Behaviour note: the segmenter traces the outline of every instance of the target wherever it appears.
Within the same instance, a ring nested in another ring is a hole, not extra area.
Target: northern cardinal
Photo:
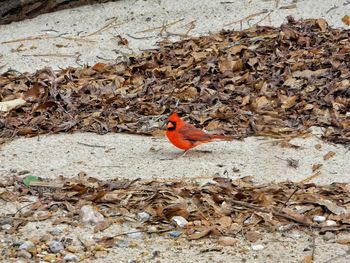
[[[172,113],[168,119],[167,126],[166,135],[170,142],[175,146],[180,149],[185,150],[185,153],[190,149],[204,143],[207,143],[216,140],[232,141],[233,139],[232,137],[223,135],[214,135],[208,134],[192,125],[184,121],[179,117],[177,113]]]

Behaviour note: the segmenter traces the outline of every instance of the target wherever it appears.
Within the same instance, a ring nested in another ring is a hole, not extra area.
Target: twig
[[[93,40],[91,40],[80,38],[58,35],[60,36],[44,35],[40,35],[38,36],[34,36],[22,38],[6,41],[1,42],[1,44],[15,43],[17,42],[30,41],[46,39],[53,39],[62,38],[68,40],[80,41],[87,42],[96,42]]]
[[[317,171],[310,176],[300,181],[299,183],[303,184],[307,183],[312,180],[319,176],[320,175],[320,171],[319,170]]]
[[[275,216],[282,217],[290,220],[300,224],[301,225],[302,225],[314,228],[320,228],[322,227],[316,224],[310,224],[304,221],[287,214],[272,210],[267,209],[250,204],[242,201],[234,200],[228,200],[228,202],[230,202],[239,206],[242,206],[251,209],[261,212],[266,213],[271,213]]]
[[[113,25],[117,20],[118,18],[116,17],[111,20],[113,21],[111,21],[106,24],[101,28],[87,35],[83,36],[82,37],[86,38],[99,33],[107,30],[112,27],[116,26],[118,25]],[[123,24],[124,23],[120,23],[119,25]]]
[[[180,19],[176,21],[170,23],[166,23],[161,26],[145,30],[141,31],[135,32],[136,34],[150,32],[160,29],[161,29],[161,32],[165,30],[165,28],[167,28],[174,25],[175,24],[184,20],[184,18],[183,18],[181,19]]]
[[[99,148],[107,148],[107,146],[95,145],[89,144],[78,142],[78,144],[90,147]]]
[[[146,39],[150,39],[154,37],[153,36],[143,37],[136,37],[131,35],[127,33],[126,35],[133,39],[140,40]]]
[[[234,21],[227,24],[224,24],[224,26],[228,26],[234,24],[241,23],[245,21],[247,21],[255,17],[259,16],[263,14],[265,14],[269,12],[268,10],[263,10],[263,11],[253,14],[250,15],[246,17],[239,20]]]
[[[292,193],[284,203],[279,209],[278,212],[282,212],[281,211],[286,205],[290,200],[295,193],[301,188],[297,185],[296,189],[292,192]]]
[[[170,228],[161,230],[151,231],[145,230],[141,230],[126,232],[117,234],[110,237],[110,238],[114,238],[120,236],[132,234],[137,233],[146,233],[150,234],[157,233],[163,233],[171,231],[175,229],[176,228],[172,227]]]
[[[332,11],[338,8],[339,6],[334,5],[334,6],[327,10],[326,13],[327,14]]]
[[[72,58],[77,56],[76,55],[68,54],[58,54],[52,53],[49,53],[45,54],[37,54],[21,55],[27,57],[31,56],[38,57],[68,57]]]
[[[311,257],[314,262],[315,259],[315,252],[316,246],[315,237],[314,235],[312,242],[312,250]]]

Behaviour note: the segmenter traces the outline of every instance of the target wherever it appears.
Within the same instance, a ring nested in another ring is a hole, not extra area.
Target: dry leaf
[[[325,155],[324,155],[323,159],[325,160],[329,160],[330,158],[334,157],[336,153],[332,151],[330,151]]]
[[[350,239],[341,239],[339,240],[340,239],[336,240],[336,243],[344,245],[350,245]]]
[[[196,240],[204,237],[208,235],[212,232],[214,228],[210,227],[211,228],[207,228],[203,230],[200,232],[193,234],[189,236],[189,240]]]
[[[302,261],[302,263],[313,263],[313,259],[312,255],[307,255],[307,257],[306,255]]]
[[[346,25],[349,26],[350,24],[350,17],[347,15],[346,15],[342,18],[342,22]]]
[[[218,244],[224,246],[233,246],[237,244],[237,240],[235,238],[231,237],[220,237],[218,241]]]
[[[232,221],[231,217],[227,216],[224,216],[220,218],[218,222],[221,227],[225,228],[229,228],[232,223]]]
[[[254,243],[261,239],[262,237],[262,236],[259,232],[253,231],[248,231],[248,232],[244,234],[246,235],[244,235],[246,239],[250,242]]]
[[[25,104],[27,102],[21,98],[17,98],[19,99],[15,99],[7,101],[0,102],[0,112],[7,112],[17,107]]]
[[[313,164],[312,167],[312,172],[316,172],[315,171],[320,169],[323,165],[324,164]]]

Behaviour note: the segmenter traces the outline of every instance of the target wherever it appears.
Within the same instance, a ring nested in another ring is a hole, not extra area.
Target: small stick
[[[281,211],[286,205],[290,200],[292,197],[300,188],[298,185],[297,187],[288,198],[280,208],[278,211],[278,212],[282,212]]]
[[[180,19],[176,21],[170,23],[166,23],[161,26],[145,30],[141,31],[135,32],[136,34],[149,32],[154,31],[160,29],[163,31],[164,31],[164,28],[167,28],[175,24],[184,20],[184,18]]]
[[[89,144],[78,142],[78,144],[90,147],[97,148],[107,148],[107,146],[95,145]]]

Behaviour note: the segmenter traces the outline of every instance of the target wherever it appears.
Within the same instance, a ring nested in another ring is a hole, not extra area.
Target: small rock
[[[79,259],[79,257],[74,254],[68,253],[70,254],[66,254],[63,259],[66,261],[78,261]]]
[[[237,242],[237,240],[235,238],[231,237],[221,237],[220,239],[219,237],[218,243],[223,246],[232,246],[236,244]]]
[[[24,243],[19,246],[19,250],[28,250],[34,247],[35,246],[33,242],[29,241],[25,241]]]
[[[27,260],[19,259],[14,262],[16,263],[27,263]]]
[[[184,217],[180,216],[175,216],[173,217],[172,217],[171,221],[175,223],[178,226],[182,228],[184,228],[188,223],[188,222]]]
[[[10,169],[10,173],[17,173],[17,170],[12,168]]]
[[[19,240],[15,240],[14,242],[13,240],[12,246],[14,247],[18,247],[24,243],[23,241]]]
[[[326,226],[335,226],[338,224],[333,220],[326,220]]]
[[[160,256],[160,251],[159,250],[155,250],[153,251],[152,252],[152,257],[153,259]]]
[[[305,247],[303,250],[304,252],[311,251],[312,248],[309,246]]]
[[[1,229],[5,231],[9,230],[13,227],[9,224],[5,224],[1,226]]]
[[[74,253],[78,251],[78,248],[74,246],[70,246],[66,247],[66,250],[69,252]]]
[[[129,246],[129,242],[126,240],[119,240],[116,242],[116,246],[120,248],[125,248]]]
[[[81,212],[80,214],[81,218],[84,223],[88,223],[94,225],[95,225],[103,221],[104,221],[104,216],[91,206],[89,205],[85,205],[81,207]]]
[[[30,259],[32,258],[32,255],[28,252],[25,250],[19,250],[17,253],[17,257],[25,258]]]
[[[137,216],[138,220],[142,222],[146,222],[150,220],[151,216],[151,215],[145,212],[141,212],[137,214]]]
[[[51,243],[50,241],[48,245],[49,247],[51,252],[54,253],[58,253],[63,250],[64,250],[64,246],[63,243],[56,241],[51,241]]]
[[[178,237],[182,235],[182,232],[180,231],[172,231],[168,232],[168,235],[172,237]]]
[[[61,234],[62,232],[63,234],[64,229],[61,227],[57,227],[53,228],[53,229],[49,231],[52,235],[56,236]]]
[[[45,255],[43,259],[48,262],[55,262],[57,258],[56,259],[56,255],[52,254],[47,254],[49,255]]]
[[[143,233],[136,229],[131,229],[127,235],[129,235],[127,236],[134,239],[141,238],[143,235]]]
[[[10,226],[13,222],[13,219],[9,217],[7,218],[0,219],[0,225],[10,224]]]
[[[28,174],[31,172],[27,170],[22,170],[24,171],[20,171],[19,170],[18,175],[23,175]]]
[[[264,249],[265,247],[261,244],[255,244],[251,245],[252,250],[255,251],[259,251]]]
[[[324,242],[325,241],[329,241],[335,239],[335,234],[331,232],[326,232],[324,236],[323,237]]]
[[[325,221],[327,219],[323,216],[314,216],[313,219],[314,222],[316,222],[320,223]]]

